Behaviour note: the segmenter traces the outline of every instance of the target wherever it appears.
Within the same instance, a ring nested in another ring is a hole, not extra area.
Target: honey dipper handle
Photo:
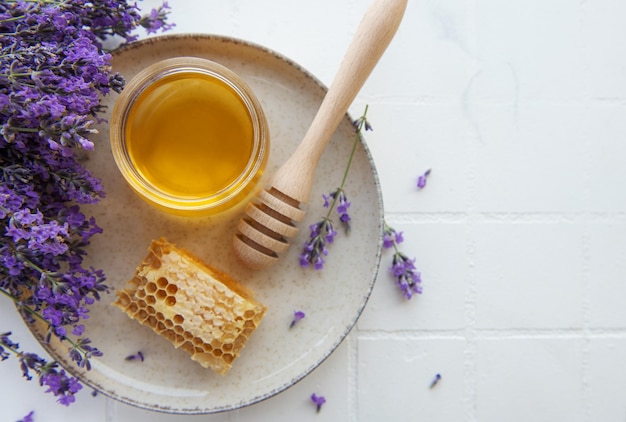
[[[406,8],[408,0],[374,0],[364,16],[356,32],[345,56],[312,123],[295,152],[276,173],[269,185],[299,202],[304,203],[308,201],[315,169],[322,153],[355,97],[367,79],[396,32]]]

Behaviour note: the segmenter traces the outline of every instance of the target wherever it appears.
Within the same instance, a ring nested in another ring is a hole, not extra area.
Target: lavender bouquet
[[[0,294],[8,299],[1,306],[15,306],[27,320],[43,320],[48,328],[46,341],[55,336],[68,344],[68,355],[78,366],[90,369],[89,358],[102,355],[86,336],[83,320],[89,316],[88,307],[108,291],[103,271],[83,266],[84,251],[93,235],[101,232],[94,219],[81,213],[80,205],[95,203],[105,195],[101,183],[81,165],[81,151],[95,148],[88,136],[96,132],[92,127],[104,110],[99,99],[113,90],[119,92],[125,84],[121,76],[112,72],[109,55],[103,48],[103,40],[113,36],[124,42],[137,38],[130,32],[142,25],[149,33],[168,29],[166,4],[142,17],[136,5],[114,0],[39,0],[0,2],[0,218],[3,228],[0,240]],[[15,354],[26,379],[34,377],[65,405],[72,403],[81,385],[54,362],[22,350],[0,326],[0,360]]]

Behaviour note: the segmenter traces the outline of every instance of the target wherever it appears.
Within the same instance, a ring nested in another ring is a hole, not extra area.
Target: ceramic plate
[[[220,376],[192,361],[184,351],[175,349],[170,343],[139,324],[111,305],[116,295],[105,295],[100,302],[92,306],[85,332],[105,355],[92,361],[92,370],[82,372],[66,358],[67,345],[55,343],[43,346],[68,369],[86,384],[108,396],[142,408],[172,413],[211,413],[238,408],[270,397],[286,389],[306,376],[333,352],[353,327],[367,302],[377,275],[382,247],[382,204],[380,188],[371,156],[363,142],[359,144],[346,185],[353,225],[350,235],[340,233],[332,245],[323,271],[301,268],[297,257],[308,236],[308,227],[324,214],[322,194],[332,191],[340,184],[355,134],[350,118],[346,115],[320,161],[305,219],[289,250],[274,267],[258,271],[249,270],[239,265],[231,251],[231,241],[245,204],[241,204],[221,215],[204,218],[185,218],[168,215],[146,204],[131,191],[120,175],[111,155],[106,124],[100,125],[94,152],[84,164],[102,179],[107,195],[99,205],[83,208],[87,215],[94,215],[104,232],[94,238],[88,252],[89,265],[105,270],[108,285],[115,289],[122,287],[146,254],[151,240],[164,236],[172,242],[191,251],[209,264],[228,273],[256,292],[257,298],[269,307],[265,317],[226,376]],[[325,88],[305,70],[284,57],[251,43],[217,36],[186,35],[150,38],[130,45],[113,53],[113,68],[128,80],[141,69],[158,60],[181,55],[204,57],[223,64],[238,73],[257,94],[269,121],[271,136],[270,158],[264,177],[276,170],[295,149],[313,118],[325,93]],[[303,310],[307,317],[290,330],[289,326],[295,310]],[[125,357],[139,351],[145,355],[145,362],[126,361]],[[110,109],[117,95],[111,95],[104,100]],[[40,339],[42,333],[32,328]]]

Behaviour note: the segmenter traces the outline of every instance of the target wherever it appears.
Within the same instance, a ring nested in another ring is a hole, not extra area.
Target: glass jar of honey
[[[210,215],[230,208],[248,196],[259,180],[265,167],[269,151],[269,130],[261,105],[248,85],[233,71],[213,61],[194,57],[178,57],[157,62],[143,70],[129,81],[113,107],[110,125],[112,151],[116,163],[122,174],[133,190],[145,200],[167,211],[184,215]]]

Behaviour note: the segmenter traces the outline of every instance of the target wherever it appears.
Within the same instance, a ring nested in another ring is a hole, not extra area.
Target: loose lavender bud
[[[34,411],[32,411],[30,412],[20,420],[17,422],[32,422],[34,421],[33,414],[34,416]]]
[[[293,328],[297,322],[301,320],[305,317],[305,313],[302,311],[295,311],[293,317],[292,322],[291,320],[290,328]]]
[[[435,387],[438,384],[442,377],[439,373],[437,373],[431,383],[429,388],[431,389]]]
[[[417,184],[418,189],[423,189],[426,185],[428,176],[430,175],[431,171],[430,169],[423,174],[418,177]]]
[[[130,355],[125,358],[126,361],[135,361],[137,360],[143,362],[144,360],[144,356],[142,352],[140,351],[139,351],[135,354]]]
[[[324,403],[325,405],[326,400],[324,396],[318,396],[314,393],[310,396],[311,400],[316,406],[316,411],[319,413],[323,405]]]

